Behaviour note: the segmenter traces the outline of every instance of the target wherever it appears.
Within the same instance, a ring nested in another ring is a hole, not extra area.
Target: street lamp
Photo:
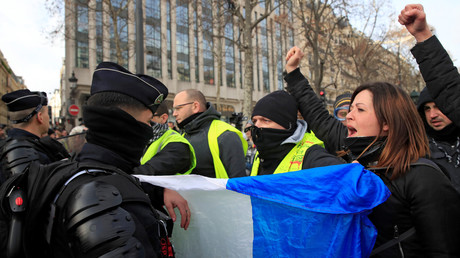
[[[76,83],[77,85],[78,80],[75,76],[75,74],[73,70],[72,72],[72,76],[68,79],[71,84],[70,88],[72,89],[76,88]]]
[[[417,104],[420,94],[420,93],[414,90],[410,93],[410,97],[414,103],[415,104]]]

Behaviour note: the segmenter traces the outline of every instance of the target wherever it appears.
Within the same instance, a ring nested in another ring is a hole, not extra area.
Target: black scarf
[[[281,143],[291,136],[292,136],[296,129],[296,127],[290,130],[286,130],[267,128],[259,128],[255,126],[251,126],[251,136],[255,145],[259,153],[259,157],[265,159],[270,159],[273,155],[280,156],[280,147]],[[285,147],[289,150],[292,149],[292,145],[288,145]],[[286,155],[282,155],[283,158]]]
[[[441,130],[437,131],[438,130],[435,130],[427,124],[426,125],[427,135],[433,138],[437,141],[441,141],[452,142],[456,141],[457,137],[460,136],[460,128],[454,125],[456,124],[452,123],[447,126]]]
[[[114,152],[133,165],[133,167],[138,166],[142,155],[146,145],[153,135],[152,128],[148,125],[138,121],[125,111],[117,108],[112,108],[89,106],[85,106],[83,109],[83,114],[85,121],[85,125],[89,128],[86,134],[86,138],[89,144],[90,143],[101,146]]]
[[[375,139],[375,135],[370,137],[347,137],[344,142],[345,142],[345,149],[350,151],[348,155],[351,160],[350,161],[356,160],[364,166],[374,165],[370,163],[377,162],[384,147],[385,147],[387,136],[381,137],[374,143],[363,153],[363,152]]]
[[[203,113],[204,112],[199,112],[201,113],[196,113],[192,115],[191,115],[185,119],[180,123],[179,123],[176,125],[180,128],[178,129],[183,129],[186,125],[192,121],[197,117]]]

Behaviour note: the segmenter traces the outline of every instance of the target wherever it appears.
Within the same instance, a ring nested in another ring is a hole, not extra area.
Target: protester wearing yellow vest
[[[252,121],[254,125],[250,127],[252,139],[257,148],[257,152],[251,172],[251,176],[289,172],[316,167],[340,164],[345,162],[337,157],[328,153],[324,148],[323,142],[316,138],[313,132],[308,129],[307,123],[303,120],[297,120],[297,113],[298,107],[296,101],[291,95],[284,91],[275,91],[260,99],[256,104],[253,110],[252,117]]]
[[[196,157],[196,167],[191,173],[216,178],[228,178],[246,176],[245,167],[245,155],[247,148],[247,143],[241,132],[232,126],[220,120],[221,116],[205,98],[200,91],[192,89],[188,89],[177,94],[174,99],[173,107],[174,111],[173,115],[176,119],[178,127],[184,132],[184,136],[194,148]]]
[[[190,174],[195,167],[196,162],[194,150],[190,143],[176,131],[169,129],[167,122],[168,118],[168,110],[166,104],[163,102],[157,109],[151,121],[152,123],[153,137],[149,146],[141,159],[141,166],[135,168],[135,173],[139,174],[160,175],[181,175]]]

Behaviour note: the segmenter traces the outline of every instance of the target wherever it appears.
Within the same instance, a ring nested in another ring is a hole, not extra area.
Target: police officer
[[[307,123],[303,120],[297,120],[297,112],[298,108],[295,99],[288,93],[284,91],[276,91],[267,95],[258,101],[253,110],[252,117],[251,136],[257,150],[251,172],[251,176],[289,172],[316,167],[340,164],[345,162],[327,152],[323,147],[323,142],[316,138],[313,132],[308,129]]]
[[[62,145],[49,137],[40,138],[42,135],[47,134],[49,127],[49,117],[46,92],[32,92],[26,89],[11,92],[2,96],[2,101],[6,103],[8,110],[8,114],[12,128],[8,133],[8,137],[1,148],[2,172],[0,172],[0,183],[6,180],[12,174],[22,173],[31,161],[37,160],[42,164],[46,164],[69,157],[69,155]]]
[[[163,102],[156,111],[151,121],[153,132],[153,137],[149,146],[141,160],[141,165],[135,169],[135,174],[149,174],[153,172],[156,175],[181,175],[190,174],[195,167],[196,161],[194,149],[190,143],[182,136],[177,132],[168,127],[167,121],[169,116],[167,105]]]
[[[28,190],[29,206],[25,215],[23,235],[20,247],[25,256],[62,257],[174,257],[165,222],[168,218],[153,208],[151,204],[160,203],[166,207],[173,221],[177,218],[173,209],[178,206],[181,216],[181,227],[187,228],[190,221],[190,214],[187,202],[175,191],[141,183],[131,175],[134,167],[138,166],[144,149],[152,135],[150,121],[158,106],[168,94],[167,88],[159,81],[149,76],[132,73],[115,63],[103,62],[94,71],[91,89],[91,95],[83,109],[83,115],[87,128],[86,143],[74,161],[64,162],[56,167],[46,166],[39,171],[29,170]],[[18,241],[16,237],[9,241]]]

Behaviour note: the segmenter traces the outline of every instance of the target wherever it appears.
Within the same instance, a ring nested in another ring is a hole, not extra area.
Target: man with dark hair
[[[174,109],[173,115],[176,119],[179,128],[184,131],[184,136],[191,144],[195,150],[196,158],[196,167],[192,173],[215,178],[228,178],[246,176],[245,167],[245,155],[247,148],[247,143],[240,131],[228,124],[220,120],[221,114],[214,109],[211,103],[207,102],[204,96],[200,91],[193,89],[188,89],[177,94],[174,99],[173,109]]]
[[[158,106],[168,94],[167,88],[160,82],[152,77],[140,74],[133,74],[115,63],[103,62],[94,71],[90,97],[86,106],[83,107],[83,118],[88,129],[86,136],[87,142],[73,161],[30,170],[27,179],[27,197],[29,205],[22,217],[23,231],[11,227],[8,245],[8,253],[15,255],[45,257],[169,257],[174,256],[173,250],[168,238],[166,215],[162,214],[152,207],[165,206],[174,222],[176,218],[173,208],[178,207],[181,215],[181,227],[187,229],[190,219],[190,213],[187,202],[175,191],[140,182],[132,176],[133,170],[138,165],[144,149],[152,135],[150,122]],[[22,187],[20,181],[1,187],[15,191]],[[1,207],[5,207],[5,200],[2,199]]]
[[[460,128],[458,127],[439,109],[434,101],[429,94],[427,88],[424,88],[421,93],[417,104],[417,108],[424,123],[430,145],[430,150],[431,152],[430,159],[436,163],[450,179],[455,189],[460,193]]]
[[[417,104],[419,112],[424,122],[428,137],[430,141],[431,158],[449,177],[455,189],[460,193],[460,76],[458,70],[453,64],[447,52],[435,35],[433,35],[426,20],[426,14],[421,4],[411,4],[404,7],[398,18],[400,23],[406,27],[409,32],[413,35],[418,43],[410,50],[419,65],[420,71],[426,83],[426,87],[422,90]]]
[[[267,95],[258,101],[253,110],[251,118],[253,125],[250,126],[251,136],[254,143],[257,149],[251,172],[251,176],[272,174],[290,172],[305,169],[324,166],[340,164],[344,163],[341,159],[328,153],[324,148],[323,142],[316,137],[313,132],[308,129],[307,123],[303,120],[297,120],[297,114],[298,108],[296,100],[290,94],[285,91],[276,91]]]
[[[31,92],[27,89],[10,92],[2,96],[2,101],[6,103],[8,110],[8,114],[12,128],[8,133],[8,137],[0,148],[2,167],[0,173],[0,184],[12,175],[23,173],[32,161],[38,160],[42,164],[46,164],[63,159],[68,158],[69,154],[60,143],[49,137],[40,138],[48,133],[49,125],[48,103],[46,93],[42,92]]]
[[[166,104],[163,102],[156,111],[151,121],[153,132],[153,137],[150,141],[151,143],[144,154],[141,160],[141,165],[135,169],[135,174],[142,174],[146,175],[150,174],[157,175],[181,175],[190,174],[195,167],[196,162],[194,149],[188,141],[177,132],[169,128],[167,121],[169,116]]]
[[[405,26],[409,33],[413,35],[418,43],[410,50],[417,62],[429,93],[438,107],[445,115],[449,117],[451,121],[460,127],[460,75],[458,70],[454,65],[449,55],[442,45],[438,38],[431,31],[426,19],[426,14],[422,5],[418,4],[408,4],[401,12],[397,20]]]

